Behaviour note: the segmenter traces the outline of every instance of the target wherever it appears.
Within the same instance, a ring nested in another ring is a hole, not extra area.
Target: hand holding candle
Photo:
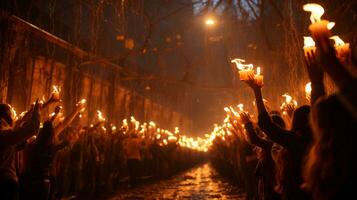
[[[334,40],[335,44],[334,45],[336,51],[336,55],[338,59],[342,62],[344,62],[348,61],[351,54],[350,48],[350,44],[349,43],[345,43],[339,36],[333,36],[329,38],[333,40]]]
[[[303,48],[305,57],[309,56],[308,55],[308,53],[312,52],[315,53],[316,51],[315,43],[312,37],[310,37],[304,36],[304,46]]]

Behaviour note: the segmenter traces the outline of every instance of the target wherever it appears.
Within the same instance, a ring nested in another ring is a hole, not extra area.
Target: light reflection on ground
[[[138,188],[125,191],[121,191],[113,197],[110,200],[130,199],[191,199],[195,200],[208,199],[234,199],[241,200],[245,199],[245,194],[239,193],[239,189],[232,185],[226,181],[218,177],[214,171],[209,164],[205,164],[170,179],[153,184],[142,186]]]

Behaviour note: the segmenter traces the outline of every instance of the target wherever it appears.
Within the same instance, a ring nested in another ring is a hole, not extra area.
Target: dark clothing
[[[0,181],[0,196],[2,200],[17,200],[18,198],[18,182],[12,179],[5,179],[1,178]]]
[[[134,187],[137,185],[137,178],[139,173],[140,161],[141,160],[135,159],[128,159],[127,162],[127,167],[129,172],[130,180],[130,184],[133,188]]]
[[[289,154],[292,170],[291,178],[288,180],[293,180],[286,185],[289,191],[284,191],[283,199],[306,199],[306,195],[300,188],[300,186],[303,182],[302,175],[302,171],[303,159],[308,151],[310,143],[310,139],[305,136],[311,135],[310,130],[304,130],[304,134],[297,131],[295,132],[283,129],[274,123],[267,112],[259,113],[258,119],[259,119],[258,123],[260,128],[266,133],[269,138],[286,149]]]
[[[275,183],[276,183],[275,178],[275,164],[270,152],[273,145],[273,142],[263,139],[257,136],[252,123],[246,123],[245,127],[247,135],[251,143],[262,149],[260,159],[258,155],[258,161],[256,169],[256,174],[259,179],[258,187],[259,199],[270,200],[275,200],[279,199],[278,194],[274,191]]]

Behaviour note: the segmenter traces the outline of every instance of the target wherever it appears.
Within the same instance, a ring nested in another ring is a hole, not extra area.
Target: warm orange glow
[[[59,86],[53,85],[52,93],[52,97],[55,99],[59,99],[60,90]]]
[[[315,47],[315,43],[312,37],[310,37],[304,36],[304,48],[309,47]]]
[[[338,36],[333,36],[329,38],[333,40],[334,40],[335,43],[334,46],[340,46],[345,45],[345,42]]]
[[[315,23],[322,20],[321,19],[321,18],[324,13],[324,9],[321,5],[314,3],[308,3],[303,6],[303,10],[309,12],[311,12],[310,19],[311,23]]]
[[[99,110],[97,110],[97,117],[99,122],[104,122],[106,120],[103,116],[101,111]]]
[[[207,18],[205,22],[206,25],[208,26],[212,26],[216,24],[215,20],[212,18]]]

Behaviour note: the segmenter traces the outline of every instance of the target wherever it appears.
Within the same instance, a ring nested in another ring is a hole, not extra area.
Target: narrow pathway
[[[124,190],[119,191],[115,196],[110,198],[111,200],[132,199],[184,199],[200,200],[203,199],[229,199],[244,200],[246,196],[242,193],[239,193],[239,189],[232,185],[228,182],[218,176],[208,163],[192,169],[186,172],[176,176],[168,180],[165,180],[157,183],[146,185],[133,189],[122,191]]]

